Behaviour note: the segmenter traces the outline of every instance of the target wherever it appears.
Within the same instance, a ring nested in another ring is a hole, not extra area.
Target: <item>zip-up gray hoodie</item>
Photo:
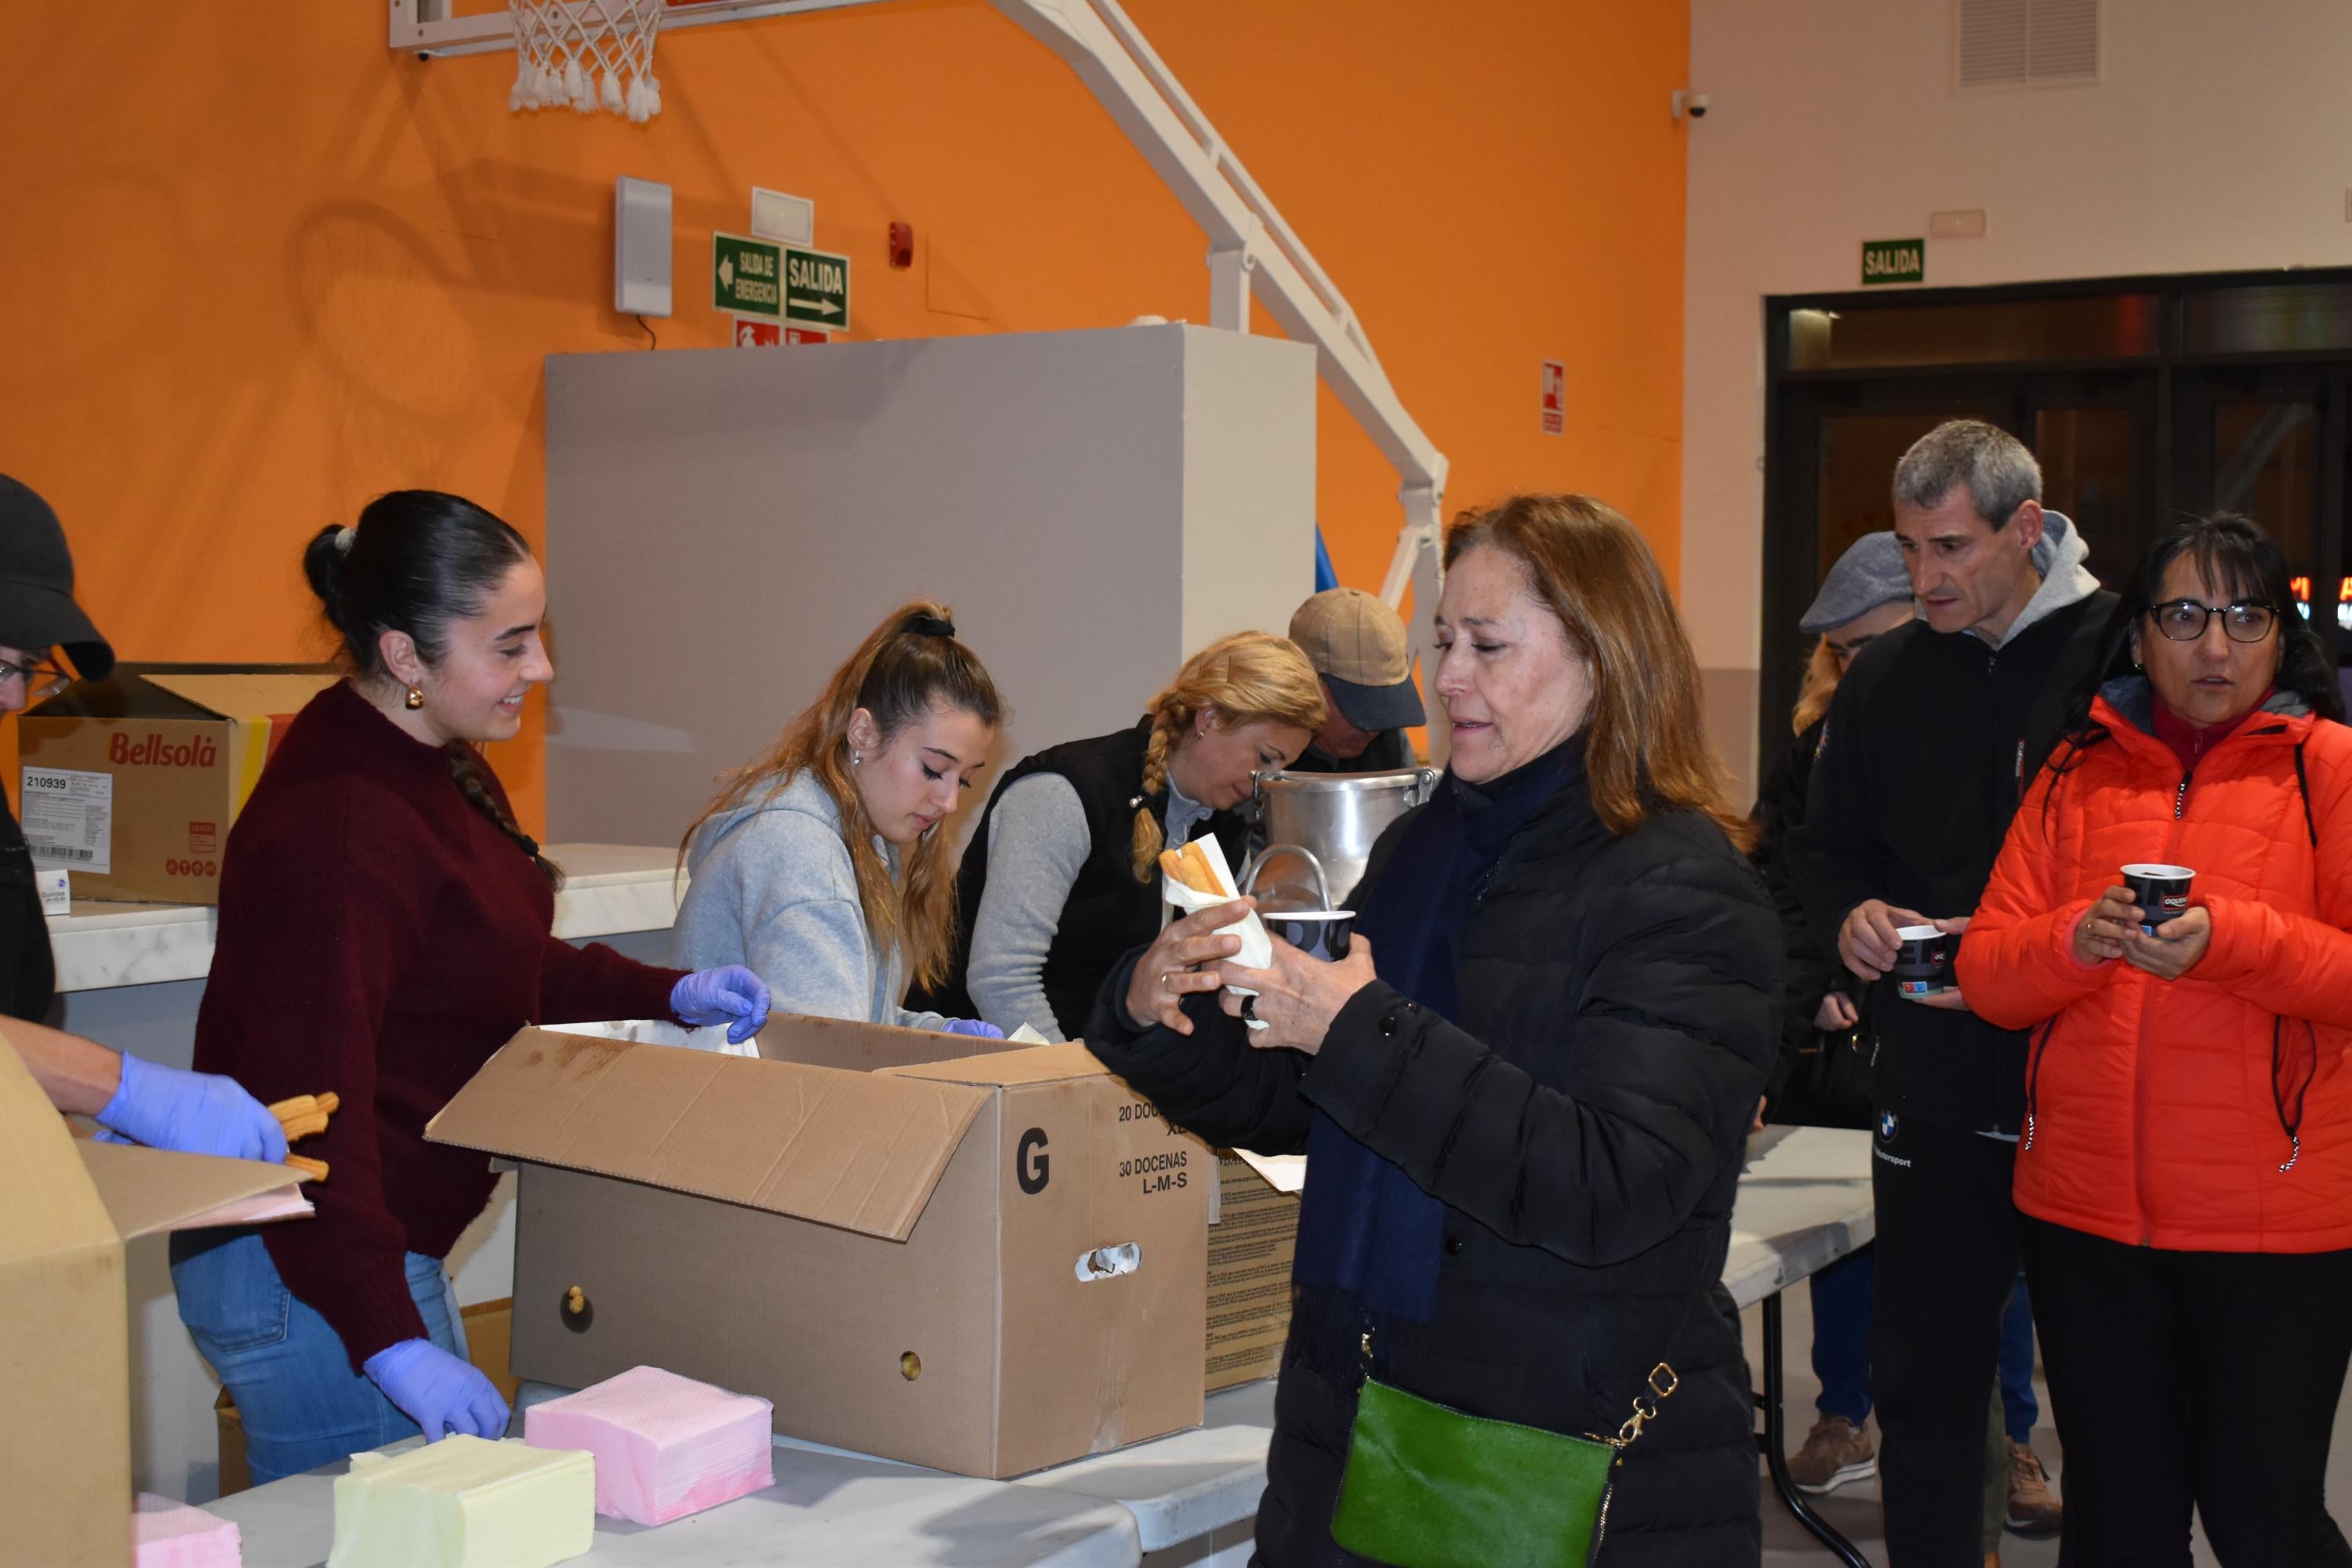
[[[2099,580],[2085,567],[2088,545],[2067,515],[2044,508],[2042,537],[2032,552],[2032,564],[2042,575],[2042,583],[1995,647],[2002,647],[2036,622],[2099,591]]]
[[[906,987],[903,956],[896,948],[879,952],[864,918],[838,807],[821,783],[803,771],[772,801],[736,808],[704,824],[688,849],[689,885],[673,931],[673,962],[694,970],[737,963],[751,968],[770,986],[775,1011],[926,1029],[940,1029],[946,1020],[939,1014],[908,1010],[901,1005]],[[877,837],[875,841],[895,878],[899,868],[898,847]]]

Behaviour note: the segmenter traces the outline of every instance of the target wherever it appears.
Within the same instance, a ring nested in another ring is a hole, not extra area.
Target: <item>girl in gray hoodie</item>
[[[999,1036],[993,1026],[903,1007],[908,980],[936,981],[950,963],[956,919],[955,868],[943,826],[982,766],[1003,708],[995,686],[978,658],[958,639],[947,607],[920,600],[892,613],[830,679],[821,697],[788,726],[772,752],[722,776],[719,795],[686,834],[681,852],[692,880],[673,931],[674,952],[692,967],[740,963],[769,983],[774,1011],[974,1035]]]

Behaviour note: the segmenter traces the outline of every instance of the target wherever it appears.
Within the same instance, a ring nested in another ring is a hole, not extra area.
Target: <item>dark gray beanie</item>
[[[1892,530],[1867,533],[1855,540],[1834,563],[1799,625],[1801,633],[1822,634],[1847,623],[1885,604],[1913,599],[1913,589],[1897,540]]]

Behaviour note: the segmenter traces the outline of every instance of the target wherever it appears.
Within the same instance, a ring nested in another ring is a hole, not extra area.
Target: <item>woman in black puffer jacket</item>
[[[1633,526],[1597,502],[1570,496],[1517,498],[1449,528],[1435,687],[1452,724],[1453,765],[1439,797],[1388,831],[1354,897],[1359,935],[1346,960],[1321,963],[1279,943],[1267,970],[1234,965],[1235,904],[1178,920],[1112,974],[1086,1037],[1095,1053],[1180,1125],[1219,1143],[1311,1155],[1256,1561],[1274,1568],[1348,1564],[1329,1532],[1359,1390],[1366,1374],[1457,1410],[1571,1434],[1615,1433],[1654,1363],[1671,1362],[1683,1384],[1622,1462],[1600,1561],[1609,1568],[1740,1568],[1761,1555],[1753,1406],[1735,1310],[1720,1283],[1744,1137],[1775,1051],[1780,936],[1772,907],[1737,846],[1747,837],[1701,735],[1695,662],[1656,565]],[[1246,1033],[1227,983],[1249,987],[1263,1032]]]

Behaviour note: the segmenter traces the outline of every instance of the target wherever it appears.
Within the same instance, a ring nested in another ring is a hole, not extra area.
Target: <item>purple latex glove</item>
[[[127,1140],[159,1149],[282,1163],[288,1152],[283,1128],[262,1104],[229,1078],[163,1067],[126,1053],[121,1058],[120,1088],[94,1120]]]
[[[393,1404],[417,1424],[430,1442],[454,1432],[495,1440],[504,1434],[510,1415],[508,1405],[491,1381],[472,1364],[423,1338],[403,1341],[372,1355],[364,1364],[364,1371]]]
[[[761,1031],[767,1021],[771,1004],[770,989],[755,973],[741,965],[729,965],[688,974],[676,984],[669,1002],[674,1014],[684,1023],[698,1027],[728,1025],[728,1040],[737,1045]]]
[[[940,1027],[942,1032],[955,1035],[986,1038],[1005,1038],[1004,1031],[991,1023],[978,1019],[952,1018],[945,1021]]]

